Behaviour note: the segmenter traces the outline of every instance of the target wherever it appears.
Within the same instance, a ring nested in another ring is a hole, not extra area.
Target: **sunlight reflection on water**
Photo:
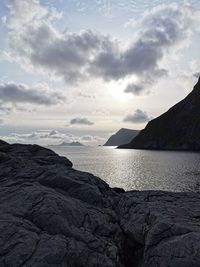
[[[127,150],[115,149],[112,147],[61,147],[56,146],[51,147],[55,152],[68,158],[72,161],[75,169],[78,169],[83,171],[90,172],[106,181],[111,187],[120,187],[126,190],[157,190],[182,191],[199,191],[200,185],[199,186],[200,178],[200,154],[189,152],[170,152],[158,151],[136,150]]]

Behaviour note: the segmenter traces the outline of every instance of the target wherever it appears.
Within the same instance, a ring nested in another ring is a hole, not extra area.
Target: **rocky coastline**
[[[9,144],[0,140],[0,266],[27,267],[31,266],[38,267],[62,266],[77,267],[127,267],[131,266],[152,267],[179,267],[200,266],[200,193],[176,193],[156,191],[147,191],[141,192],[137,191],[125,192],[119,188],[112,189],[101,179],[90,174],[74,170],[72,164],[68,159],[59,156],[51,150],[35,145]]]

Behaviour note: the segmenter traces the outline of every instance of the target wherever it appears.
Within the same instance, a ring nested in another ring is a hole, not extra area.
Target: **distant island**
[[[140,132],[130,143],[123,145],[119,146],[119,148],[138,149],[144,149],[167,150],[183,150],[200,151],[200,77],[197,83],[191,93],[184,99],[175,105],[171,108],[165,113],[153,120],[148,123],[145,129]]]
[[[66,142],[63,142],[57,146],[84,146],[82,143],[78,142],[72,142],[68,143]]]
[[[139,130],[135,130],[123,128],[116,133],[110,137],[104,145],[105,146],[119,146],[123,144],[131,142],[131,140],[139,134]]]

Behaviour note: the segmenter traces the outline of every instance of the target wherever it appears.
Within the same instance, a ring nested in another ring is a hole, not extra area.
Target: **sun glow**
[[[129,101],[130,99],[130,94],[124,92],[127,85],[131,83],[136,83],[137,85],[138,79],[138,78],[134,76],[130,79],[126,79],[117,83],[115,82],[111,82],[109,85],[109,90],[111,95],[113,99],[114,100],[120,103],[124,103]]]

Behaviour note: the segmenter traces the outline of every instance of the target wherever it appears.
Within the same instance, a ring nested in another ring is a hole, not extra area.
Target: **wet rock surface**
[[[111,189],[105,182],[91,174],[73,170],[71,161],[59,156],[50,150],[36,145],[10,145],[2,141],[0,145],[0,266],[48,266],[88,266],[103,266],[107,267],[118,266],[200,266],[200,196],[196,193],[175,193],[151,191],[147,192],[140,192],[136,191],[128,192],[118,189]]]

